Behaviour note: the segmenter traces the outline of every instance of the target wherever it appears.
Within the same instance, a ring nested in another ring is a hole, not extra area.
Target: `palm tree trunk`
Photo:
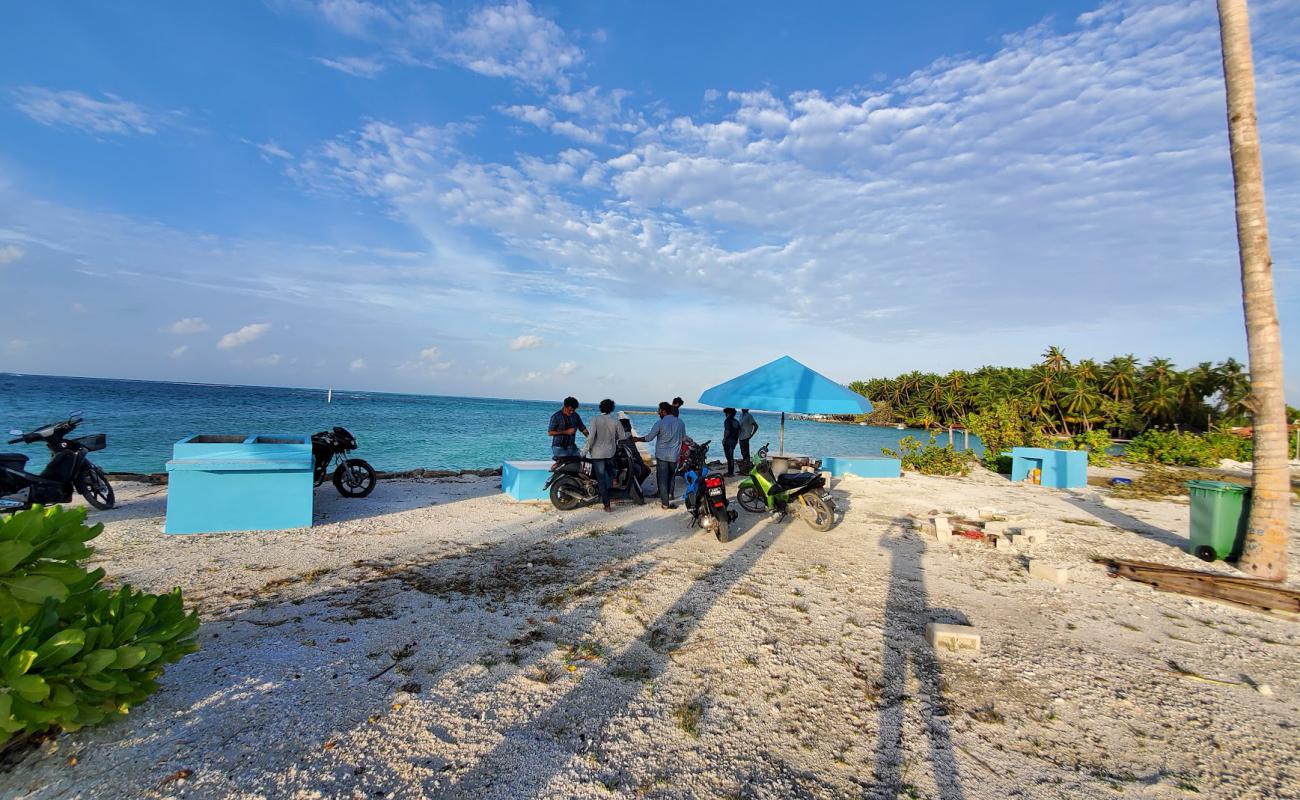
[[[1220,24],[1236,214],[1251,385],[1249,408],[1253,416],[1254,458],[1252,503],[1240,566],[1246,571],[1267,579],[1283,580],[1287,570],[1287,525],[1291,498],[1280,330],[1274,294],[1256,114],[1252,53],[1246,0],[1217,0]]]

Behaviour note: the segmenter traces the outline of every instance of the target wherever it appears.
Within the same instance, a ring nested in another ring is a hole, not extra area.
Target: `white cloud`
[[[271,354],[254,359],[254,363],[260,366],[278,366],[282,361],[281,355],[277,354]]]
[[[358,358],[351,361],[349,368],[350,372],[355,373],[360,372],[366,369],[366,361],[362,358]]]
[[[187,335],[201,333],[207,331],[210,327],[206,321],[200,317],[187,317],[176,321],[170,325],[168,329],[171,333],[181,335]]]
[[[518,379],[521,382],[534,382],[542,377],[542,373],[537,371],[530,371],[521,375]]]
[[[541,347],[544,342],[543,338],[539,336],[531,334],[525,334],[517,337],[510,342],[510,349],[514,351],[535,349]]]
[[[441,350],[437,347],[429,347],[424,349],[420,352],[419,357],[421,360],[428,361],[436,360],[440,354]]]
[[[173,359],[178,359],[182,357],[189,351],[189,345],[182,345],[173,349],[170,353],[170,357]]]
[[[240,140],[255,147],[259,150],[263,159],[270,162],[276,159],[281,160],[291,160],[294,158],[293,154],[286,150],[273,140],[262,143],[253,142],[247,139]]]
[[[330,68],[352,76],[367,79],[373,79],[384,71],[385,65],[376,59],[372,58],[345,56],[336,58],[316,58],[318,62]]]
[[[12,263],[21,258],[26,253],[22,248],[14,244],[0,246],[0,267]]]
[[[343,34],[375,46],[384,56],[404,63],[431,66],[452,63],[482,75],[505,78],[536,87],[551,85],[566,88],[570,72],[582,64],[583,52],[555,22],[538,14],[526,0],[484,5],[464,13],[459,7],[448,13],[438,5],[418,0],[394,0],[390,2],[368,2],[364,0],[323,0],[315,6],[323,19]],[[370,58],[352,57],[319,60],[327,66],[361,77],[372,77],[384,67],[378,55]]]
[[[570,361],[568,362],[562,362],[556,367],[555,372],[558,376],[568,376],[573,374],[580,366],[575,362]]]
[[[474,158],[418,129],[375,122],[369,134],[327,144],[335,175],[426,228],[431,220],[488,232],[513,254],[570,281],[612,281],[643,288],[665,281],[773,307],[782,314],[871,336],[910,337],[934,327],[935,314],[969,314],[972,296],[1019,308],[1039,322],[1055,321],[1059,297],[1110,310],[1162,296],[1169,304],[1196,304],[1199,279],[1218,284],[1223,264],[1235,262],[1218,43],[1213,8],[1181,0],[1153,4],[1115,2],[1071,27],[1039,26],[1009,38],[992,56],[939,61],[888,87],[829,95],[814,91],[728,93],[724,110],[647,122],[588,90],[551,95],[546,106],[511,106],[505,113],[553,128],[560,114],[605,114],[611,154],[597,170],[568,151],[495,163]],[[1257,51],[1266,159],[1274,176],[1300,173],[1300,154],[1282,121],[1300,115],[1300,76],[1278,52],[1279,45]],[[1300,201],[1288,182],[1272,183],[1270,204],[1293,209]],[[1121,298],[1111,291],[1116,280],[1127,286]],[[1275,3],[1260,13],[1284,17]]]
[[[250,343],[260,338],[272,327],[270,323],[255,323],[244,326],[235,331],[226,334],[219,340],[217,347],[221,349],[233,349]]]
[[[19,338],[15,338],[9,340],[6,344],[6,352],[9,354],[16,354],[25,350],[30,346],[31,341]]]
[[[155,116],[140,106],[110,93],[104,93],[104,99],[95,99],[83,93],[70,90],[58,91],[36,86],[25,86],[14,91],[16,108],[40,124],[51,126],[65,126],[101,134],[155,134],[161,122]]]

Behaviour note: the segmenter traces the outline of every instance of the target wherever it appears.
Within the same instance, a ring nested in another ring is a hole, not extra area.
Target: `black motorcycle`
[[[721,473],[711,471],[707,464],[707,454],[710,441],[698,444],[691,442],[681,465],[681,475],[685,483],[683,502],[692,519],[691,527],[699,526],[712,531],[719,542],[727,542],[730,537],[730,525],[737,517],[737,512],[729,508],[724,479]]]
[[[558,509],[564,511],[572,510],[584,504],[596,501],[599,497],[599,489],[591,460],[579,457],[564,457],[556,460],[544,488],[548,489],[552,504]],[[639,505],[644,503],[641,486],[649,471],[635,445],[629,438],[617,442],[613,462],[613,474],[611,484],[611,494],[624,492]]]
[[[78,438],[66,438],[83,421],[79,415],[73,414],[68,419],[50,424],[30,432],[11,430],[9,444],[43,442],[51,452],[51,459],[39,475],[25,471],[29,456],[19,453],[0,453],[0,511],[22,510],[36,504],[70,503],[74,487],[95,509],[106,510],[115,505],[115,494],[104,471],[89,460],[88,453],[106,448],[106,434],[92,434]]]
[[[345,428],[336,426],[330,431],[323,431],[312,435],[315,486],[320,486],[331,473],[332,465],[332,483],[342,496],[352,498],[364,498],[372,492],[377,482],[376,472],[367,461],[357,458],[346,458],[346,453],[357,449],[358,444],[354,435]]]

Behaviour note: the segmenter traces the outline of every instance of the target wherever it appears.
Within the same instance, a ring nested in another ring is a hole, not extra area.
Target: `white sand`
[[[1203,567],[1182,552],[1188,506],[1173,502],[1093,502],[1097,494],[1017,486],[983,472],[966,479],[846,480],[834,489],[847,519],[828,534],[742,512],[735,541],[725,545],[686,527],[686,514],[628,506],[566,513],[504,499],[494,478],[383,482],[369,500],[347,501],[324,489],[317,496],[317,527],[288,533],[163,536],[164,489],[122,483],[118,510],[92,516],[107,523],[94,558],[114,579],[159,591],[179,584],[203,612],[202,650],[168,669],[160,692],[121,721],[50,741],[0,781],[6,797],[943,797],[1297,797],[1300,791],[1300,625],[1107,577],[1091,553]],[[1010,554],[958,537],[948,546],[904,528],[906,515],[994,506],[1051,532],[1048,543]],[[976,624],[984,639],[981,653],[936,653],[923,642],[924,625],[932,620]],[[1070,583],[1060,587],[1026,577],[1025,556],[1072,568]],[[1234,685],[1197,681],[1170,670],[1169,663]],[[1293,548],[1290,574],[1300,577],[1300,560]]]

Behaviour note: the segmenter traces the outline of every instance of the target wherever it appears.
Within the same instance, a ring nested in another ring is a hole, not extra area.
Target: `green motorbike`
[[[769,512],[779,515],[779,520],[792,510],[816,531],[828,531],[834,526],[836,513],[834,502],[821,475],[807,472],[786,473],[779,476],[774,476],[768,457],[769,444],[765,444],[757,453],[748,475],[738,484],[737,500],[744,509],[754,513]]]

